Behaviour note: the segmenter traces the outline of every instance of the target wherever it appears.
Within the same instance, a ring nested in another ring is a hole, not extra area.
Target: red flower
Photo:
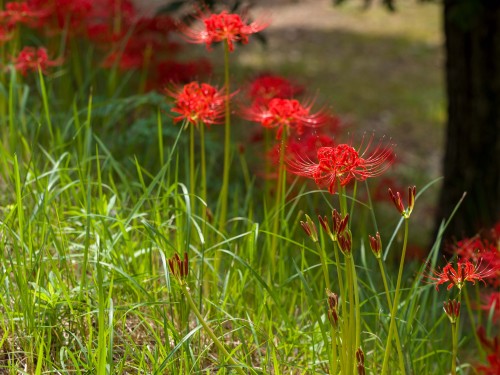
[[[438,290],[441,284],[449,283],[447,289],[449,290],[455,285],[459,290],[462,289],[466,282],[470,282],[474,284],[477,281],[482,281],[484,284],[484,279],[490,276],[494,270],[494,269],[488,266],[482,266],[482,259],[480,259],[478,263],[474,264],[468,260],[459,260],[457,263],[457,268],[455,269],[452,263],[448,263],[442,270],[441,272],[434,270],[431,275],[426,275],[426,277],[436,284],[436,290]]]
[[[205,43],[208,50],[212,43],[216,42],[227,41],[230,52],[234,50],[234,42],[240,42],[247,45],[249,35],[256,33],[267,27],[268,23],[258,22],[253,22],[246,25],[246,20],[241,18],[238,14],[231,14],[226,11],[216,14],[201,14],[198,18],[204,24],[200,27],[186,27],[183,31],[187,37],[189,42],[196,43]]]
[[[39,69],[44,73],[46,73],[48,67],[61,65],[62,59],[53,60],[49,60],[46,48],[24,47],[19,54],[15,59],[14,64],[16,70],[19,71],[22,75],[26,75],[28,71],[35,71],[35,72]]]
[[[262,105],[274,98],[291,98],[302,93],[305,89],[301,86],[298,86],[292,83],[285,78],[270,74],[262,74],[251,82],[248,93],[253,102]]]
[[[366,158],[364,156],[369,150],[373,137],[372,137],[361,154],[351,146],[347,144],[342,144],[332,147],[321,147],[317,149],[317,154],[318,162],[316,163],[306,158],[299,161],[289,161],[290,171],[295,174],[311,178],[320,186],[327,185],[330,193],[334,194],[337,181],[342,186],[346,186],[353,178],[362,181],[370,177],[374,177],[383,173],[392,163],[392,145],[383,145],[379,144]]]
[[[7,26],[13,26],[19,23],[25,24],[30,27],[36,27],[40,25],[41,19],[47,16],[49,12],[42,10],[35,8],[37,7],[32,7],[30,3],[26,2],[10,2],[5,5],[5,10],[0,12],[0,19],[6,21]]]
[[[167,90],[167,93],[175,99],[175,106],[171,111],[180,114],[173,119],[176,122],[184,120],[194,125],[201,123],[208,125],[211,124],[219,123],[224,113],[226,97],[223,90],[219,90],[209,84],[203,83],[201,85],[197,82],[192,82],[185,85],[180,89],[174,92]]]
[[[297,135],[301,135],[305,127],[318,127],[323,125],[330,120],[330,116],[322,111],[312,114],[310,112],[313,104],[302,105],[298,100],[292,99],[287,99],[275,98],[262,105],[255,105],[242,111],[242,115],[249,120],[261,123],[262,126],[268,128],[278,128],[277,133],[277,139],[281,138],[281,135],[284,129],[292,128],[296,129]]]
[[[485,304],[481,306],[481,309],[486,311],[488,315],[492,310],[493,314],[493,321],[496,321],[500,319],[500,292],[491,292],[487,298],[486,303]]]

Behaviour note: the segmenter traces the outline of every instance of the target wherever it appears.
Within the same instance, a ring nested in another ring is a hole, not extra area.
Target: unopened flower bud
[[[329,225],[328,219],[326,215],[323,217],[320,215],[318,215],[318,219],[320,224],[324,231],[325,231],[332,241],[335,241],[335,236],[332,232]]]
[[[365,375],[364,355],[364,354],[361,348],[362,347],[359,347],[356,352],[357,366],[358,375]]]
[[[389,187],[389,194],[395,206],[400,213],[405,219],[409,218],[412,211],[415,203],[416,192],[416,188],[417,187],[413,186],[408,189],[409,193],[408,202],[408,206],[406,210],[403,204],[401,196],[399,192],[393,193]]]
[[[339,246],[342,252],[345,256],[349,257],[351,256],[352,244],[352,237],[351,232],[348,230],[343,233],[337,235],[337,238]]]
[[[308,215],[306,213],[306,222],[302,221],[299,222],[306,233],[314,242],[318,242],[318,235],[316,227],[314,223]]]
[[[445,300],[443,308],[451,323],[456,323],[457,320],[460,314],[460,302],[459,302],[455,300],[449,300],[446,302]]]
[[[379,232],[378,231],[374,237],[370,235],[369,236],[369,240],[371,249],[376,258],[381,258],[381,256],[382,244]]]
[[[168,260],[170,272],[177,280],[181,281],[187,277],[189,272],[189,265],[188,256],[186,251],[182,260],[176,252],[173,257]]]

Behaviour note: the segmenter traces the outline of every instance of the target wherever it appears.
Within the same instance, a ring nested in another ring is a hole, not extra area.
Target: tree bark
[[[444,162],[444,178],[436,220],[438,226],[444,218],[448,218],[464,193],[466,197],[453,218],[445,234],[445,238],[457,240],[465,236],[470,236],[492,227],[494,223],[500,220],[500,0],[444,0],[444,27],[446,42],[446,78],[448,105],[448,118]]]

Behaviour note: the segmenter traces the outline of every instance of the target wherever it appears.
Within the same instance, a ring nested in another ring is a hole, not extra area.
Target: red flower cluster
[[[252,22],[248,25],[246,20],[239,15],[229,13],[225,10],[218,14],[201,14],[197,17],[204,25],[196,25],[193,27],[185,27],[183,31],[189,42],[196,43],[205,43],[208,50],[212,43],[226,41],[230,51],[234,51],[234,42],[240,42],[247,45],[249,35],[259,32],[269,25],[264,22]]]
[[[175,91],[167,91],[168,94],[175,99],[175,106],[171,111],[179,114],[173,121],[178,122],[184,120],[194,125],[202,123],[207,125],[219,123],[224,113],[226,96],[223,89],[219,90],[209,84],[203,83],[201,85],[197,82],[192,82],[185,85],[181,88]]]
[[[448,250],[450,253],[455,254],[462,258],[471,259],[477,261],[482,258],[482,262],[488,264],[493,271],[491,276],[487,278],[486,282],[490,285],[497,288],[500,287],[500,254],[499,241],[500,237],[496,225],[492,230],[483,237],[478,235],[471,238],[466,238],[456,242],[454,245],[449,247]]]
[[[22,75],[26,75],[28,71],[32,71],[36,72],[39,68],[43,73],[46,73],[48,67],[61,65],[62,61],[61,59],[49,60],[47,50],[44,48],[24,47],[14,61],[14,65],[16,70],[20,72]]]
[[[356,179],[362,181],[370,177],[374,177],[380,175],[391,165],[393,145],[385,145],[379,144],[366,158],[365,156],[369,151],[373,137],[372,137],[361,154],[349,144],[342,144],[332,147],[321,147],[317,149],[317,163],[305,158],[299,161],[294,160],[289,161],[290,171],[295,174],[314,179],[317,185],[322,186],[328,186],[329,192],[333,194],[335,191],[337,182],[342,186],[346,186],[351,180]]]
[[[312,103],[303,105],[296,99],[291,99],[273,98],[267,103],[260,105],[254,105],[249,108],[243,109],[242,114],[246,119],[259,123],[266,128],[277,128],[277,134],[276,138],[280,140],[283,130],[295,129],[297,135],[301,135],[304,131],[304,127],[318,127],[323,125],[328,122],[331,117],[323,111],[311,114]]]

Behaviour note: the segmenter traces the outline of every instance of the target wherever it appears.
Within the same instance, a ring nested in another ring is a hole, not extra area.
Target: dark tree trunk
[[[438,225],[444,218],[448,218],[465,191],[467,195],[445,233],[445,238],[454,239],[473,235],[479,231],[487,229],[500,219],[500,0],[444,0],[444,25],[446,41],[446,77],[448,104],[448,118],[444,164],[444,181],[437,216]]]

